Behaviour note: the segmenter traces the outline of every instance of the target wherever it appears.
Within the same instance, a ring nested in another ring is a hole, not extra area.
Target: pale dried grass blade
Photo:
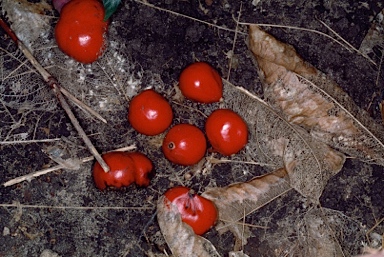
[[[260,76],[262,77],[266,101],[284,117],[290,123],[299,125],[309,132],[314,138],[327,144],[352,157],[358,158],[364,161],[384,165],[384,134],[383,127],[377,123],[363,110],[359,108],[347,94],[333,81],[314,67],[304,61],[296,52],[292,46],[282,43],[255,25],[250,25],[249,30],[249,46],[256,60]]]
[[[176,205],[175,205],[170,202],[163,196],[158,200],[157,209],[157,217],[160,229],[174,257],[221,257],[210,241],[200,236],[196,235],[190,226],[181,221],[181,217]]]

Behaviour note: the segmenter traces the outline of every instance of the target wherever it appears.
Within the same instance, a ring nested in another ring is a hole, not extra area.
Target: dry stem
[[[61,87],[56,79],[51,76],[41,65],[25,46],[17,37],[14,33],[4,21],[0,17],[0,25],[17,45],[18,47],[34,67],[40,74],[43,78],[46,83],[52,88],[62,107],[65,111],[70,119],[75,128],[92,154],[99,163],[105,172],[109,172],[109,168],[96,149],[84,131],[69,106],[62,94]],[[70,93],[65,91],[64,94],[68,95]],[[76,104],[79,104],[79,100]]]
[[[63,169],[67,168],[62,165],[61,164],[56,166],[44,169],[27,174],[10,180],[4,183],[3,186],[6,187],[20,183],[27,180],[31,180],[42,175],[44,175],[57,170]],[[136,149],[136,145],[132,145],[127,147],[116,149],[113,151],[130,151]],[[83,163],[85,163],[94,160],[94,156],[90,156],[79,160]]]

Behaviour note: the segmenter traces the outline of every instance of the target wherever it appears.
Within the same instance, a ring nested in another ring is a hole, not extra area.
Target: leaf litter
[[[280,42],[254,25],[250,27],[250,38],[249,42],[250,48],[256,60],[259,70],[259,74],[263,81],[265,99],[274,108],[281,111],[284,118],[290,123],[299,125],[308,131],[315,139],[323,142],[353,158],[357,158],[363,161],[384,165],[384,137],[382,125],[377,123],[363,110],[359,108],[347,94],[333,81],[324,74],[300,58],[293,47]]]
[[[293,188],[305,196],[317,202],[328,180],[341,169],[345,160],[344,154],[382,165],[382,155],[372,147],[381,143],[380,127],[368,124],[373,120],[365,119],[366,114],[362,112],[354,105],[352,100],[333,83],[325,79],[322,73],[318,79],[319,72],[299,58],[294,51],[287,50],[288,56],[279,56],[261,67],[264,76],[265,96],[264,100],[245,90],[225,82],[224,106],[233,109],[244,116],[251,128],[250,143],[243,153],[249,160],[267,164],[271,172],[247,182],[232,185],[222,188],[210,188],[203,195],[214,200],[220,210],[220,222],[216,229],[228,229],[245,242],[250,233],[242,231],[238,221],[249,214]],[[321,251],[314,251],[312,247],[314,242],[331,256],[340,256],[339,245],[327,226],[323,231],[323,236],[318,238],[320,224],[325,223],[322,213],[314,212],[298,222],[299,228],[306,228],[306,225],[313,224],[302,235],[301,242],[310,242],[302,245],[303,252],[313,254],[313,256],[323,256]],[[158,208],[159,224],[165,237],[172,235],[176,241],[170,241],[169,246],[172,250],[185,244],[182,235],[188,234],[192,239],[190,245],[204,250],[211,249],[211,244],[207,240],[194,237],[180,221],[176,213],[162,213],[161,204]],[[318,120],[306,117],[313,112],[311,101],[302,103],[302,110],[297,113],[292,111],[292,106],[285,106],[284,99],[276,98],[276,90],[282,94],[288,85],[288,91],[295,91],[291,86],[304,85],[304,94],[293,95],[297,100],[312,100],[320,109],[324,107],[326,112],[314,113]],[[338,129],[330,126],[335,119],[346,127],[348,139],[337,137]],[[165,219],[176,219],[176,227],[160,224]],[[278,46],[276,54],[280,54],[280,50],[292,48],[286,45],[281,48],[280,42],[275,41],[274,47]],[[91,79],[81,80],[85,83],[91,81],[93,70],[89,67],[79,71],[86,71]],[[69,68],[73,63],[66,59],[63,71],[77,68]],[[126,92],[120,91],[116,101],[122,101],[122,95],[126,98]],[[177,250],[181,257],[189,252],[182,250]],[[128,94],[134,94],[135,90],[128,90]],[[364,139],[363,144],[359,144],[359,139]],[[67,77],[64,72],[58,76]],[[319,89],[319,85],[328,84]],[[270,83],[272,89],[266,88]],[[332,148],[337,148],[341,153]],[[333,142],[335,138],[340,140]]]
[[[277,170],[247,182],[232,184],[222,188],[209,188],[202,195],[215,203],[219,211],[219,222],[214,228],[221,233],[229,230],[245,245],[251,234],[248,228],[238,221],[293,188],[303,195],[317,203],[329,179],[340,171],[345,161],[344,153],[364,161],[384,165],[383,128],[358,107],[348,95],[334,82],[314,67],[304,61],[296,52],[292,46],[282,43],[255,25],[250,25],[249,46],[255,58],[259,74],[263,81],[265,101],[240,87],[236,87],[227,82],[224,83],[224,106],[237,112],[247,121],[250,131],[250,138],[245,152],[253,161],[276,166]],[[314,208],[298,221],[298,243],[302,250],[294,250],[290,254],[298,253],[302,256],[345,256],[341,244],[343,235],[336,236],[334,231],[342,231],[342,222],[335,227],[329,224],[333,221],[328,220],[331,210]],[[169,227],[160,227],[163,233],[172,234],[177,243],[168,244],[173,252],[173,245],[183,245],[186,241],[180,238],[180,234]],[[178,252],[177,256],[184,256]]]

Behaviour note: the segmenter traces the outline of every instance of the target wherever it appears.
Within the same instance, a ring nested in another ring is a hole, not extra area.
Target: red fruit
[[[231,110],[227,109],[218,109],[213,112],[207,119],[205,126],[206,133],[209,141],[212,145],[213,149],[222,154],[228,156],[234,154],[238,152],[246,145],[248,138],[248,129],[246,124],[242,118],[236,113]]]
[[[193,125],[187,124],[178,124],[171,128],[165,137],[163,141],[162,148],[164,154],[167,159],[174,163],[182,165],[192,165],[197,163],[203,158],[206,151],[206,141],[205,137],[203,133],[200,129]]]
[[[218,72],[208,64],[204,62],[196,62],[186,67],[182,72],[179,79],[179,87],[183,95],[187,98],[191,100],[203,103],[211,103],[220,101],[222,97],[223,89],[223,85],[222,80]]]
[[[55,37],[59,48],[66,54],[78,61],[84,63],[91,63],[97,60],[100,55],[102,54],[105,47],[105,41],[108,22],[104,21],[104,8],[102,3],[97,0],[72,0],[64,5],[61,10],[60,18],[55,28]]]
[[[104,172],[104,171],[98,162],[96,162],[93,168],[93,176],[96,187],[103,191],[107,187],[111,187],[120,188],[124,186],[128,186],[135,181],[135,165],[133,160],[126,153],[122,152],[110,152],[101,156],[110,168],[110,172]]]
[[[215,223],[218,217],[218,213],[216,208],[213,202],[203,197],[196,194],[192,193],[190,189],[185,187],[178,186],[170,189],[165,192],[164,197],[176,205],[181,215],[182,221],[191,226],[194,231],[197,235],[201,235],[208,231]]]
[[[148,177],[149,173],[152,171],[153,167],[152,163],[148,157],[141,153],[137,152],[130,152],[132,153],[127,153],[132,160],[133,160],[135,167],[135,183],[139,186],[148,186],[150,182],[150,180]]]
[[[107,187],[112,187],[117,188],[126,187],[135,182],[139,186],[148,186],[150,182],[148,176],[151,171],[153,167],[151,162],[144,154],[137,152],[110,152],[101,156],[110,168],[110,172],[104,172],[104,171],[98,162],[96,162],[93,168],[93,177],[96,187],[103,191]]]
[[[132,126],[135,130],[142,134],[151,136],[159,134],[165,131],[170,125],[172,121],[173,117],[173,112],[171,107],[167,100],[162,96],[153,90],[149,89],[142,92],[133,98],[130,103],[128,116],[128,120]]]

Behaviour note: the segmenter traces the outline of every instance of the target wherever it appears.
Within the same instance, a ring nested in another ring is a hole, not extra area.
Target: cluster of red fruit
[[[60,49],[75,60],[84,63],[92,63],[101,55],[105,47],[105,36],[109,22],[103,20],[105,12],[102,3],[98,0],[54,0],[55,8],[62,13],[55,29],[55,38]],[[110,168],[110,172],[104,172],[99,163],[95,163],[93,170],[93,177],[96,187],[103,190],[109,187],[117,188],[126,187],[133,183],[139,186],[148,186],[150,182],[149,176],[154,166],[148,157],[138,152],[109,152],[102,156]],[[173,119],[173,111],[168,101],[161,95],[152,89],[148,89],[135,96],[130,102],[128,114],[128,120],[134,129],[144,135],[153,136],[165,132],[171,124]],[[238,114],[229,109],[216,109],[207,119],[205,125],[205,133],[213,149],[223,155],[227,156],[237,153],[246,145],[248,138],[248,132],[247,125]],[[169,129],[163,140],[162,149],[165,157],[173,163],[181,165],[193,165],[199,162],[205,155],[207,148],[207,142],[204,134],[197,126],[190,124],[178,124]],[[179,78],[179,87],[183,95],[190,100],[206,104],[218,102],[222,99],[223,87],[222,79],[216,70],[204,62],[196,62],[184,69]],[[170,189],[164,194],[166,199],[176,205],[184,222],[191,226],[196,234],[201,235],[211,228],[216,221],[218,214],[214,203],[196,194],[186,187],[175,187]]]
[[[170,125],[172,121],[173,115],[172,109],[167,100],[158,93],[151,89],[142,92],[133,98],[130,104],[129,109],[128,119],[134,129],[143,134],[151,136],[159,134],[165,131]],[[234,154],[241,150],[247,142],[248,131],[246,124],[238,114],[228,109],[216,109],[207,119],[205,125],[205,130],[208,140],[215,151],[227,156]],[[163,140],[162,149],[166,158],[176,164],[183,165],[193,165],[199,162],[205,155],[207,146],[205,136],[201,130],[195,126],[190,124],[179,124],[172,127],[168,132]],[[211,103],[220,101],[222,97],[223,86],[221,78],[216,70],[208,64],[204,62],[197,62],[190,65],[182,71],[179,80],[179,87],[183,95],[187,98],[200,103]]]
[[[97,162],[94,167],[93,174],[96,185],[99,189],[103,189],[107,186],[119,187],[128,185],[134,182],[141,187],[149,184],[148,175],[152,168],[151,161],[141,153],[126,153],[112,152],[102,156],[111,170],[106,174]],[[171,124],[173,119],[173,112],[168,100],[152,89],[147,89],[135,96],[130,102],[128,114],[128,120],[134,129],[144,135],[153,136],[165,132]],[[248,137],[247,125],[239,115],[230,109],[216,109],[207,119],[205,125],[206,136],[215,151],[227,156],[237,153],[246,145]],[[205,155],[207,148],[207,142],[204,134],[197,126],[190,124],[177,124],[168,131],[163,140],[162,149],[165,157],[173,163],[181,165],[193,165],[199,162]],[[216,70],[204,62],[197,62],[190,65],[182,71],[179,80],[179,87],[183,95],[190,100],[202,103],[213,103],[222,100],[223,85],[221,78]],[[165,194],[165,198],[177,205],[183,221],[191,226],[196,234],[202,235],[214,224],[217,218],[217,210],[212,202],[191,192],[188,188],[182,187],[170,188]]]

